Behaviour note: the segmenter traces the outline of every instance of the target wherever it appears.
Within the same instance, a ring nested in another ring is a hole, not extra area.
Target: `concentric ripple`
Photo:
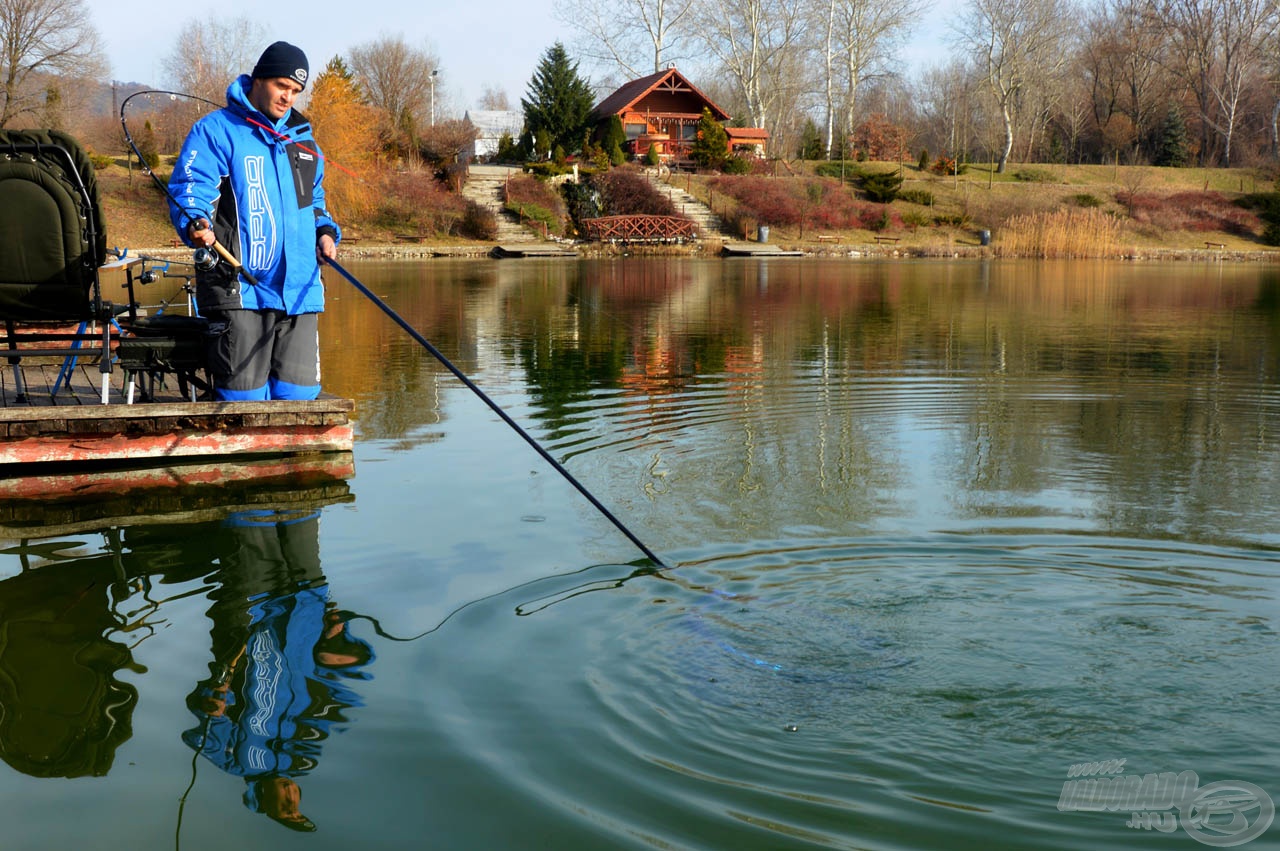
[[[951,535],[914,540],[772,541],[733,553],[694,553],[681,568],[657,572],[610,565],[524,587],[467,610],[419,652],[424,673],[449,665],[450,678],[433,682],[425,702],[449,734],[455,758],[500,780],[508,804],[575,847],[790,848],[994,847],[1041,848],[1128,847],[1123,815],[1060,813],[1056,806],[1069,766],[1088,758],[1126,758],[1138,773],[1193,768],[1203,777],[1267,778],[1277,755],[1267,683],[1280,671],[1274,552],[1058,535],[994,537]],[[1213,752],[1186,747],[1189,730],[1213,729]]]

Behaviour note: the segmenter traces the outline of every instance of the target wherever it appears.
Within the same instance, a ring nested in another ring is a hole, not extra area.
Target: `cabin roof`
[[[722,122],[729,120],[730,116],[695,86],[676,69],[673,67],[626,83],[601,101],[592,111],[593,117],[598,121],[613,115],[619,115],[635,107],[637,103],[650,93],[661,89],[672,92],[689,92],[696,96],[710,111],[713,117]],[[696,111],[701,112],[701,107]]]

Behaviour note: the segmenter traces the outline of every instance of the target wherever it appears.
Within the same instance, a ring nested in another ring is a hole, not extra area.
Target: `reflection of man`
[[[268,512],[238,514],[223,525],[218,541],[221,567],[209,614],[212,620],[213,675],[198,685],[186,703],[201,724],[183,734],[184,741],[224,771],[246,779],[245,805],[294,830],[313,831],[316,827],[300,810],[301,793],[297,780],[317,766],[322,743],[337,726],[347,721],[343,711],[362,704],[347,682],[368,677],[361,669],[373,660],[372,647],[351,635],[345,618],[328,599],[328,587],[318,564],[318,517],[287,518]]]

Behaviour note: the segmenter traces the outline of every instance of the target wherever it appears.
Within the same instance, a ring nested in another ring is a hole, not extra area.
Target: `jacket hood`
[[[252,78],[247,74],[242,74],[228,86],[226,96],[228,108],[235,114],[250,118],[259,123],[268,126],[281,133],[288,133],[286,127],[295,111],[291,110],[278,121],[274,121],[254,107],[249,100],[248,96],[252,83]]]

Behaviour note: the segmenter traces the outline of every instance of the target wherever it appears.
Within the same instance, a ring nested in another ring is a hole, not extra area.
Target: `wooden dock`
[[[80,363],[71,373],[70,380],[53,395],[61,362],[39,364],[23,361],[26,394],[17,394],[12,372],[6,365],[0,380],[0,470],[9,465],[53,464],[84,465],[195,457],[233,459],[305,453],[351,452],[354,441],[350,400],[326,396],[314,401],[228,402],[184,400],[173,387],[156,389],[153,401],[126,404],[122,370],[113,371],[107,405],[100,402],[100,375],[96,363]]]
[[[768,243],[750,242],[729,242],[722,247],[722,254],[727,257],[753,257],[757,258],[780,257],[789,257],[804,256],[804,252],[796,250],[788,251]]]
[[[558,245],[543,243],[533,242],[531,243],[513,243],[496,245],[492,252],[493,256],[499,258],[552,258],[557,257],[574,258],[579,256],[577,252]]]

